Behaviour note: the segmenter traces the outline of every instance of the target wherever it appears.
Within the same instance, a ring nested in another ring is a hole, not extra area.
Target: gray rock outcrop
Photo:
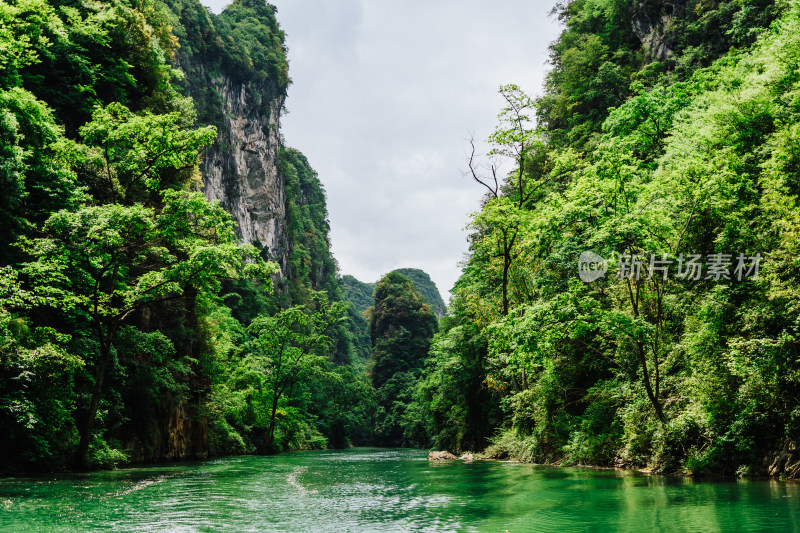
[[[662,61],[668,58],[672,53],[667,31],[671,22],[675,19],[683,16],[687,0],[646,0],[637,2],[633,5],[631,15],[631,26],[634,33],[640,41],[644,49],[650,55],[651,59]]]
[[[451,453],[447,451],[431,451],[428,455],[428,460],[455,460],[458,458]]]
[[[219,126],[217,142],[203,154],[202,168],[205,195],[210,199],[216,199],[236,220],[240,237],[243,241],[268,250],[271,258],[285,265],[284,257],[286,246],[285,217],[285,186],[279,168],[279,121],[283,98],[266,95],[251,83],[239,83],[221,75],[210,79],[220,97],[223,109],[223,124]]]

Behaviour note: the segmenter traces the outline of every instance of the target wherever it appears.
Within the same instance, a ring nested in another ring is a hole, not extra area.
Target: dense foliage
[[[397,446],[401,444],[414,444],[419,442],[413,422],[407,413],[413,391],[428,353],[431,340],[437,328],[436,315],[410,280],[398,272],[391,272],[378,282],[374,295],[374,305],[368,312],[370,319],[370,334],[373,348],[369,370],[373,386],[376,390],[377,404],[374,425],[376,443],[383,445]]]
[[[362,282],[350,275],[344,275],[342,278],[342,285],[348,300],[361,315],[374,304],[373,294],[377,283],[368,283]]]
[[[283,276],[277,276],[278,266],[255,247],[238,243],[232,217],[200,192],[199,158],[209,144],[225,145],[215,128],[223,123],[219,96],[211,89],[188,95],[186,76],[227,76],[232,82],[257,84],[263,91],[260,112],[268,114],[276,97],[284,95],[289,81],[283,39],[272,6],[260,1],[238,0],[217,17],[194,1],[144,1],[0,0],[0,222],[0,387],[1,471],[107,466],[126,461],[342,445],[369,440],[373,393],[364,370],[368,349],[355,347],[329,245],[324,191],[303,155],[285,148],[279,155],[286,188],[288,251]]]
[[[800,437],[800,295],[798,195],[798,65],[800,10],[780,2],[686,2],[684,6],[621,0],[575,0],[557,9],[566,28],[551,48],[552,68],[543,97],[531,101],[515,85],[500,88],[508,104],[491,139],[493,156],[509,158],[513,169],[505,176],[480,165],[480,153],[470,159],[471,176],[488,190],[482,209],[474,215],[470,256],[435,340],[411,410],[418,412],[433,445],[453,450],[480,449],[490,442],[489,454],[538,461],[647,467],[666,472],[780,474],[783,464],[772,460]],[[578,258],[588,250],[606,260],[607,274],[592,281],[579,278]],[[692,274],[691,263],[702,265],[699,275]]]
[[[438,317],[444,316],[446,307],[437,287],[428,274],[420,269],[409,268],[394,269],[392,272],[401,274],[409,279]],[[377,283],[364,283],[349,275],[345,275],[340,279],[346,297],[353,305],[358,312],[362,314],[374,304],[373,296]]]
[[[393,271],[407,277],[413,284],[423,297],[434,313],[440,318],[445,314],[446,310],[445,304],[435,284],[427,273],[419,269],[411,268],[401,268]]]

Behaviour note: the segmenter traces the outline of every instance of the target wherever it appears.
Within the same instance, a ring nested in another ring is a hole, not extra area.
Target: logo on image
[[[578,264],[578,273],[581,280],[585,282],[591,282],[596,280],[605,276],[608,269],[608,262],[601,256],[591,251],[585,251],[580,254]]]

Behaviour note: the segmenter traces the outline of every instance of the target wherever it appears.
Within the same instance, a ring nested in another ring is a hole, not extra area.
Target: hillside
[[[377,283],[365,283],[358,280],[349,274],[342,277],[342,283],[343,289],[348,300],[352,304],[359,314],[363,315],[366,310],[373,305],[373,293]]]
[[[437,287],[428,274],[421,270],[412,268],[401,268],[393,271],[401,274],[409,278],[431,307],[440,319],[446,313],[446,307]],[[374,304],[373,293],[378,283],[364,283],[349,275],[344,275],[341,279],[343,289],[347,299],[359,313],[363,314],[366,310]]]
[[[471,223],[470,254],[454,292],[448,316],[435,339],[407,428],[423,424],[434,446],[455,451],[482,449],[491,457],[513,457],[532,462],[645,468],[666,473],[797,476],[800,470],[795,450],[798,443],[800,298],[797,165],[798,91],[797,61],[800,12],[795,4],[764,0],[753,2],[578,0],[558,5],[556,12],[565,29],[550,49],[550,69],[543,94],[535,99],[513,84],[500,89],[506,103],[488,143],[513,168],[500,184],[476,161],[470,160],[470,176],[487,195]]]
[[[446,306],[435,284],[427,273],[419,269],[409,268],[403,268],[392,271],[402,274],[411,280],[430,306],[439,319],[446,313]]]
[[[102,468],[128,462],[203,458],[214,455],[344,446],[369,439],[370,386],[363,369],[366,350],[352,332],[330,247],[324,188],[301,152],[281,145],[280,116],[289,81],[284,38],[272,6],[258,0],[237,0],[216,16],[195,0],[172,0],[156,3],[121,0],[105,3],[34,0],[23,5],[0,1],[0,176],[4,190],[0,213],[5,231],[0,241],[0,427],[4,433],[0,471]],[[282,355],[284,348],[296,355],[289,367]]]

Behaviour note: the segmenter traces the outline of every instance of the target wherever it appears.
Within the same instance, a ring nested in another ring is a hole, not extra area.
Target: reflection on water
[[[494,461],[427,461],[425,452],[410,450],[356,449],[352,450],[296,453],[270,457],[242,457],[108,472],[0,479],[0,531],[219,531],[550,531],[568,532],[575,531],[800,531],[800,484],[763,481],[700,482],[682,478],[653,477],[625,471],[546,467]]]

